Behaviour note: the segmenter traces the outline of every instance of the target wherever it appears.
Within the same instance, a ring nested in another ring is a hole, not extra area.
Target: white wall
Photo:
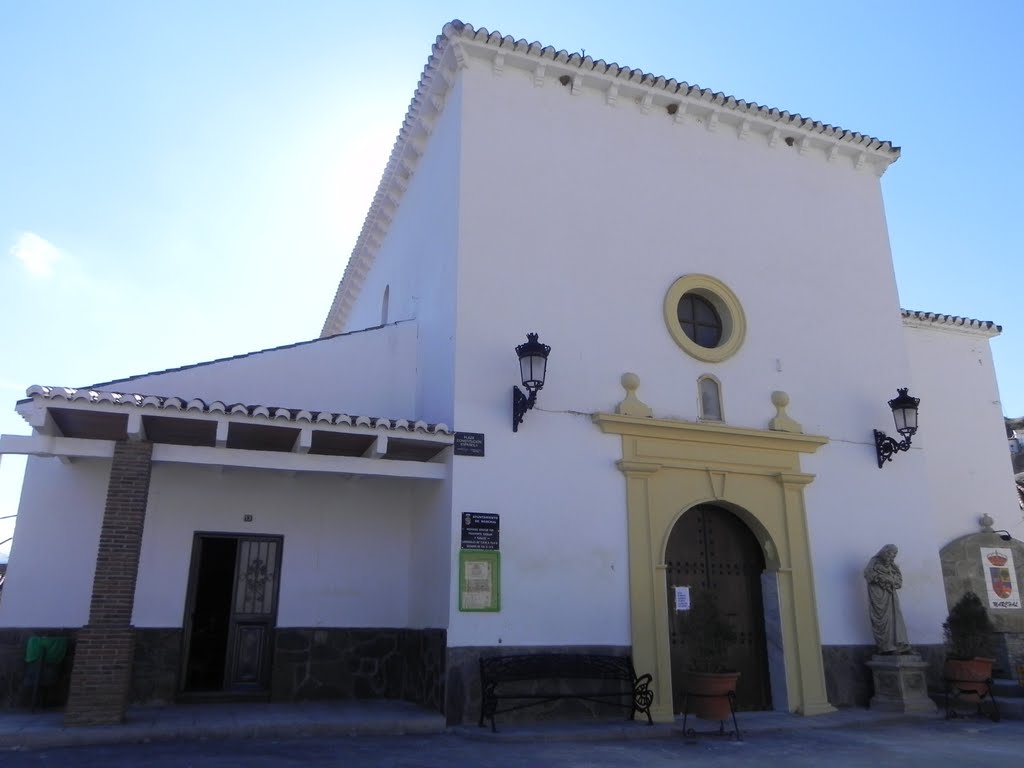
[[[804,466],[819,476],[807,493],[823,638],[828,643],[862,642],[871,636],[865,615],[859,613],[864,587],[860,572],[869,557],[889,540],[911,548],[919,520],[904,513],[929,514],[924,465],[918,453],[881,472],[876,468],[871,429],[892,423],[886,403],[910,378],[878,178],[841,158],[833,162],[753,134],[743,141],[727,126],[713,132],[692,121],[679,126],[661,109],[644,116],[630,98],[611,108],[602,93],[586,89],[576,96],[552,79],[537,89],[531,75],[506,67],[500,79],[476,59],[462,75],[464,92],[460,197],[459,300],[455,423],[459,429],[487,433],[487,458],[456,460],[453,511],[499,512],[502,521],[503,611],[495,617],[453,612],[449,644],[626,643],[629,639],[624,480],[613,464],[621,454],[617,438],[601,435],[586,414],[612,410],[623,395],[618,378],[627,369],[641,376],[639,395],[660,417],[697,418],[696,378],[709,371],[721,380],[727,424],[762,429],[774,414],[769,393],[780,388],[792,395],[791,413],[808,431],[833,440]],[[748,324],[746,342],[735,357],[714,366],[690,358],[672,341],[663,321],[662,301],[673,280],[687,273],[709,273],[728,284],[743,304]],[[530,331],[552,346],[548,382],[518,435],[510,430],[510,386],[519,380],[513,347]],[[904,589],[909,602],[935,609],[934,567]],[[919,554],[910,552],[904,561],[917,579]]]
[[[228,404],[241,403],[394,418],[422,419],[415,403],[415,376],[417,333],[416,323],[406,322],[324,339],[177,371],[142,376],[101,387],[106,390],[221,401]]]
[[[451,595],[449,564],[449,553],[451,545],[450,521],[451,517],[451,476],[441,482],[419,485],[413,502],[415,507],[411,515],[411,526],[409,564],[409,626],[415,628],[448,626]]]
[[[983,335],[951,329],[908,326],[905,332],[914,372],[914,385],[921,398],[920,432],[914,439],[926,452],[929,479],[933,494],[932,531],[939,549],[954,538],[978,532],[978,518],[987,512],[995,521],[994,528],[1011,530],[1016,538],[1024,538],[1024,528],[1014,483],[1010,456],[1006,449],[1005,428],[989,340]]]
[[[193,538],[195,531],[283,535],[278,627],[408,627],[410,587],[409,563],[415,482],[367,479],[356,482],[327,476],[192,468],[158,465],[153,470],[133,619],[139,627],[176,627],[182,624]],[[243,514],[252,514],[253,522],[243,522]]]
[[[455,280],[458,230],[457,226],[460,154],[461,86],[457,83],[448,94],[445,110],[439,118],[375,258],[372,269],[349,316],[347,328],[353,330],[380,322],[381,301],[386,287],[389,292],[389,314],[396,319],[416,318],[419,329],[415,376],[409,376],[416,388],[416,412],[426,421],[452,423],[455,313],[456,309]]]
[[[19,510],[17,534],[13,542],[6,580],[0,605],[0,627],[56,628],[81,626],[87,624],[101,523],[111,462],[107,460],[77,460],[69,466],[61,464],[56,458],[30,457],[27,462]]]
[[[160,465],[153,467],[132,621],[138,627],[178,627],[182,624],[194,533],[201,532],[283,536],[278,626],[443,627],[447,622],[448,484],[396,479],[350,479],[322,475]],[[70,467],[52,459],[29,458],[18,526],[0,609],[0,627],[78,627],[87,623],[110,461],[77,459]]]

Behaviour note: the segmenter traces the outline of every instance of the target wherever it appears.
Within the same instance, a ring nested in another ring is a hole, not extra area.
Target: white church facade
[[[718,590],[739,628],[745,707],[815,714],[867,702],[872,640],[862,568],[883,544],[896,543],[904,579],[901,596],[910,642],[929,660],[940,659],[947,595],[939,552],[989,513],[1002,528],[1018,511],[989,342],[1001,330],[993,323],[899,308],[880,179],[900,153],[891,143],[682,83],[452,22],[437,39],[319,340],[74,389],[34,386],[16,406],[33,428],[32,436],[3,436],[0,451],[30,455],[0,612],[0,670],[13,677],[28,635],[70,636],[68,722],[116,722],[127,704],[237,696],[278,699],[402,698],[445,712],[450,723],[477,719],[480,655],[573,650],[630,655],[638,672],[653,674],[654,720],[674,718],[682,663],[670,596],[677,585]],[[531,332],[550,348],[543,387],[514,430],[509,387],[522,384],[515,350]],[[920,399],[919,429],[907,449],[881,461],[873,430],[897,436],[888,404],[900,387]],[[1008,607],[1007,628],[1023,620]]]

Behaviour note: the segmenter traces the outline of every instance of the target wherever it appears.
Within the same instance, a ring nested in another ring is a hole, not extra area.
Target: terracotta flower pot
[[[944,668],[944,678],[951,687],[960,693],[961,697],[966,701],[976,701],[989,693],[989,682],[991,678],[994,659],[982,657],[978,657],[971,659],[959,659],[946,657]]]
[[[708,673],[689,671],[684,680],[688,712],[702,719],[720,721],[729,719],[731,715],[729,692],[735,692],[740,672]]]

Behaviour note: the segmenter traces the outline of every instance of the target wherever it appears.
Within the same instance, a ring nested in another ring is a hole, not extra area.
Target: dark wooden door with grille
[[[268,691],[276,612],[277,591],[280,556],[280,539],[266,537],[239,538],[236,560],[232,610],[229,622],[227,672],[225,683],[226,690],[238,693]]]
[[[268,695],[269,689],[273,636],[276,620],[282,539],[274,536],[242,536],[214,533],[197,533],[195,537],[184,627],[182,694],[188,696],[213,697],[228,695],[248,697]]]
[[[689,586],[693,589],[709,589],[717,595],[720,609],[738,631],[739,639],[728,660],[728,666],[741,672],[737,693],[737,708],[745,710],[770,709],[771,703],[760,574],[764,571],[764,559],[758,542],[745,523],[727,510],[712,506],[700,506],[687,511],[675,525],[670,535],[665,556],[670,622],[670,644],[675,712],[683,710],[682,680],[689,663],[687,650],[679,634],[674,592],[674,586]]]

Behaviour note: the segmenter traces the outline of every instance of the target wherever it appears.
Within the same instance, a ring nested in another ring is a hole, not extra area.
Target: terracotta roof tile
[[[263,405],[227,404],[221,401],[206,402],[198,398],[166,397],[90,389],[79,389],[33,385],[26,390],[27,399],[23,403],[37,397],[50,401],[84,402],[91,404],[107,403],[113,406],[154,410],[238,415],[275,421],[280,420],[297,423],[326,423],[338,425],[362,426],[391,431],[422,432],[441,435],[452,433],[445,423],[432,424],[422,421],[333,413]]]
[[[922,324],[929,324],[979,332],[989,336],[995,336],[1002,332],[1002,327],[991,321],[984,321],[960,316],[902,309],[901,313],[904,320],[916,321]]]

